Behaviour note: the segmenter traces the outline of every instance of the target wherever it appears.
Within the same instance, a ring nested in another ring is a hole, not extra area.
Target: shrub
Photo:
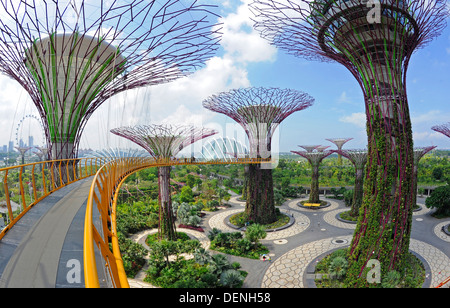
[[[237,271],[233,269],[231,269],[224,271],[220,276],[220,282],[224,287],[235,288],[241,286],[242,283],[244,279],[241,274]]]
[[[398,286],[400,284],[401,280],[401,274],[394,270],[390,270],[382,280],[382,287],[385,288],[394,288]]]
[[[330,278],[334,279],[338,279],[338,280],[345,276],[348,267],[348,263],[346,259],[345,258],[341,256],[337,256],[332,259],[329,266],[329,272]]]

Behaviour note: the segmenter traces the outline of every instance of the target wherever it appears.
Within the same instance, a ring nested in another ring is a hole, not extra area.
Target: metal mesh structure
[[[193,72],[215,53],[220,35],[218,26],[212,23],[217,16],[212,12],[213,6],[198,4],[196,0],[181,1],[177,0],[161,1],[123,0],[94,2],[85,0],[0,0],[0,72],[19,82],[31,97],[43,120],[48,146],[53,159],[76,157],[81,134],[88,118],[101,104],[116,94],[129,89],[169,82]]]
[[[311,106],[315,100],[306,93],[297,90],[272,88],[253,87],[249,88],[235,89],[228,92],[223,92],[212,96],[203,101],[203,105],[206,109],[229,116],[243,127],[249,139],[250,147],[250,157],[256,157],[269,158],[271,147],[271,139],[274,132],[281,122],[290,115],[295,112],[303,110]]]
[[[322,146],[315,146],[316,150],[312,151],[290,151],[293,153],[301,156],[307,159],[310,164],[312,168],[311,190],[309,198],[309,203],[320,203],[319,194],[319,167],[323,159],[327,157],[335,152],[334,150],[323,150],[319,151],[316,149]],[[308,146],[299,146],[304,148]]]
[[[349,286],[364,287],[369,285],[364,275],[368,261],[374,257],[381,262],[383,276],[393,269],[403,273],[407,264],[412,218],[412,211],[414,195],[413,174],[413,143],[410,117],[406,91],[406,73],[411,56],[416,50],[425,46],[443,32],[448,14],[445,0],[384,0],[378,1],[298,0],[254,0],[251,7],[255,15],[255,28],[273,44],[290,54],[300,57],[328,62],[334,61],[342,64],[352,73],[363,91],[367,122],[369,156],[367,170],[370,175],[366,179],[365,190],[361,212],[350,249],[349,268],[346,279]]]
[[[432,129],[433,130],[437,132],[441,133],[446,136],[450,138],[450,122],[447,122],[449,123],[433,126]]]
[[[212,111],[226,115],[241,125],[247,134],[249,141],[249,156],[253,158],[271,158],[272,137],[275,130],[284,119],[293,113],[310,107],[315,100],[304,92],[288,89],[253,87],[232,90],[228,92],[223,92],[212,96],[203,101],[203,106]],[[268,224],[274,222],[277,218],[274,202],[272,170],[264,168],[259,165],[250,164],[248,167],[246,192],[242,193],[247,197],[245,213],[247,220],[262,224]]]
[[[155,124],[153,125],[137,125],[133,127],[129,126],[112,129],[111,132],[116,135],[123,137],[139,145],[149,152],[154,158],[173,158],[183,149],[189,145],[194,143],[204,138],[217,134],[217,131],[207,128],[197,127],[185,125]]]
[[[172,159],[185,147],[202,139],[214,135],[217,131],[210,129],[190,126],[172,125],[158,125],[139,125],[132,127],[123,127],[110,130],[114,134],[123,137],[139,145],[150,153],[150,155],[158,159]],[[170,166],[158,167],[159,201],[160,206],[159,221],[159,235],[160,239],[166,238],[170,240],[176,239],[175,225],[174,224],[175,218],[173,214],[170,190]]]
[[[353,139],[354,138],[329,138],[331,139],[326,139],[326,140],[331,142],[335,144],[337,146],[338,154],[338,161],[340,165],[342,162],[342,157],[339,151],[342,150],[343,145],[349,141]]]

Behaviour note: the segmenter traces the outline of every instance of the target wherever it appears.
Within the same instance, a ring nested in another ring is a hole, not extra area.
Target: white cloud
[[[359,127],[360,128],[365,128],[366,126],[366,114],[364,113],[352,113],[352,114],[348,116],[344,116],[339,119],[340,122],[348,123],[353,124]]]
[[[258,33],[253,30],[253,23],[250,19],[249,0],[243,0],[233,13],[229,13],[218,21],[223,23],[221,44],[222,48],[222,56],[218,55],[207,61],[205,67],[197,71],[190,76],[173,82],[134,91],[110,100],[113,107],[105,105],[99,108],[88,122],[83,139],[85,143],[92,147],[96,145],[101,146],[112,146],[109,144],[105,145],[103,140],[115,140],[115,137],[102,138],[98,131],[98,127],[109,127],[108,131],[112,128],[127,125],[158,123],[191,124],[202,125],[216,115],[204,109],[202,105],[203,100],[216,93],[236,88],[252,86],[248,78],[247,65],[255,62],[274,61],[276,56],[276,48],[260,37]],[[115,118],[109,118],[108,124],[100,124],[105,122],[104,117],[107,108],[115,109],[110,113],[117,114]],[[124,100],[127,105],[124,109]],[[99,139],[94,141],[99,135]]]

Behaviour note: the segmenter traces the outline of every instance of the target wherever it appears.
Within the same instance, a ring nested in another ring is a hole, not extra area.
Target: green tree
[[[180,196],[180,202],[185,202],[187,203],[192,202],[194,201],[193,194],[192,190],[190,186],[184,186],[181,191]]]
[[[196,181],[194,176],[192,174],[188,174],[186,177],[186,185],[188,186],[192,189],[194,186]]]
[[[437,187],[425,201],[425,205],[429,208],[437,208],[436,212],[433,214],[436,216],[450,216],[450,185],[448,184],[446,185]]]
[[[432,176],[437,180],[441,180],[443,177],[443,171],[442,167],[438,166],[436,167],[434,167],[432,172]]]

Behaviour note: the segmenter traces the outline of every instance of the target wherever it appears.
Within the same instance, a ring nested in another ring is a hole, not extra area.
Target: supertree
[[[307,159],[312,168],[311,189],[308,203],[321,203],[319,196],[319,168],[321,163],[323,159],[334,153],[334,150],[327,150],[319,151],[290,151],[293,153],[301,156]]]
[[[211,136],[217,133],[215,130],[190,126],[174,125],[139,125],[132,127],[124,127],[112,129],[111,132],[116,135],[123,137],[137,144],[149,152],[154,158],[166,161],[176,156],[179,151],[201,139]],[[160,166],[158,170],[159,200],[159,225],[158,230],[160,239],[165,238],[171,240],[176,239],[175,225],[171,199],[170,186],[170,166]]]
[[[313,152],[316,148],[320,147],[320,145],[300,145],[298,146],[302,148],[306,151],[309,152]]]
[[[310,107],[314,101],[312,97],[305,93],[297,90],[259,87],[250,87],[252,88],[235,89],[228,92],[223,92],[212,96],[203,101],[203,106],[212,111],[226,115],[241,125],[248,137],[249,143],[249,157],[254,158],[271,158],[272,137],[276,129],[284,119],[293,113]],[[274,203],[272,170],[259,164],[251,164],[248,166],[247,199],[245,213],[250,220],[260,224],[265,224],[273,222],[277,219]]]
[[[19,152],[21,157],[21,163],[22,165],[25,164],[25,153],[31,149],[33,148],[31,147],[27,147],[15,146],[15,150],[16,148]]]
[[[431,129],[437,132],[441,133],[446,136],[450,138],[450,122],[444,124],[433,126]]]
[[[19,82],[29,94],[43,121],[48,146],[52,159],[66,159],[76,157],[80,138],[87,120],[98,107],[114,95],[126,90],[169,82],[191,73],[212,56],[217,48],[220,30],[218,26],[212,26],[211,20],[217,16],[211,12],[211,6],[198,4],[195,0],[182,1],[176,0],[161,1],[123,0],[93,2],[85,0],[0,0],[2,15],[0,22],[0,72]]]
[[[367,119],[368,153],[362,210],[349,251],[349,265],[346,281],[349,286],[358,287],[367,286],[367,262],[371,259],[376,259],[381,263],[381,276],[392,270],[404,273],[409,247],[412,216],[413,188],[413,142],[406,88],[406,73],[410,59],[414,51],[423,47],[443,31],[448,13],[445,0],[397,0],[365,1],[305,0],[293,1],[255,0],[250,6],[255,15],[255,28],[274,45],[296,56],[328,62],[335,61],[345,66],[357,80],[363,92]]]
[[[342,164],[342,157],[339,151],[342,150],[344,144],[353,139],[354,138],[329,138],[331,139],[326,139],[326,140],[331,142],[335,144],[337,147],[338,159],[338,163],[341,164]]]
[[[353,191],[353,198],[351,208],[349,214],[353,217],[358,217],[360,207],[362,203],[363,197],[364,173],[365,166],[367,162],[368,158],[368,150],[353,149],[349,150],[344,150],[340,149],[342,150],[337,150],[337,153],[345,157],[351,161],[355,168],[355,183]]]

